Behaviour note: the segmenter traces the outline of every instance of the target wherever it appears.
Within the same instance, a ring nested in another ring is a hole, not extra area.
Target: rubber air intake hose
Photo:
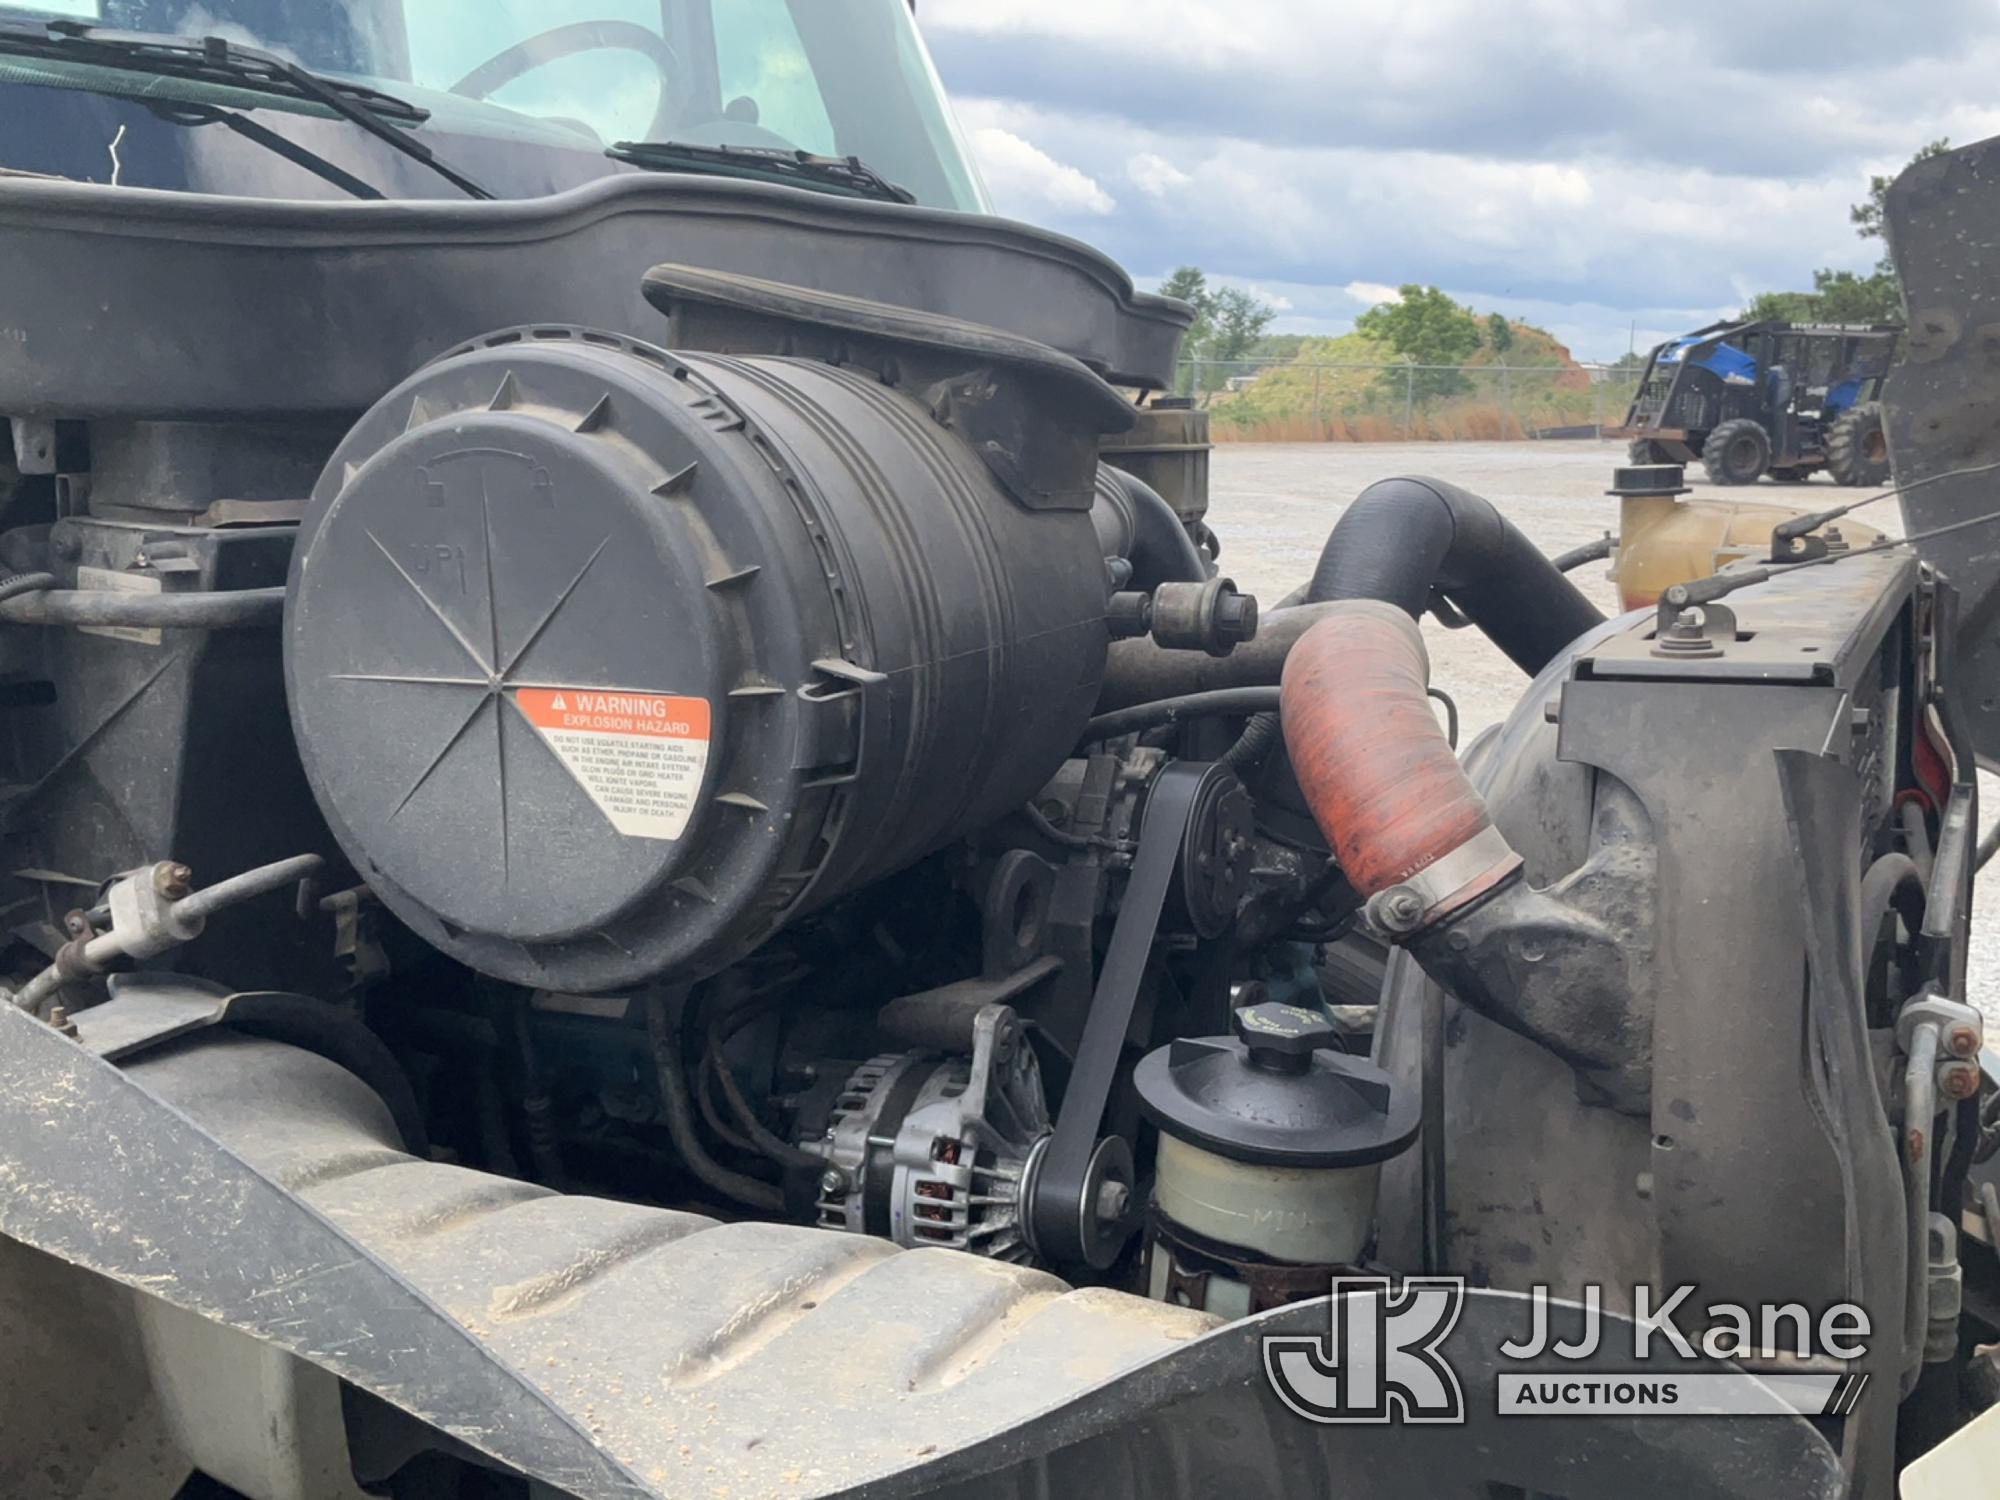
[[[1424,477],[1396,477],[1369,485],[1343,513],[1328,538],[1308,589],[1308,602],[1371,599],[1393,604],[1416,620],[1429,608],[1433,592],[1441,593],[1532,678],[1575,638],[1604,621],[1599,611],[1491,502],[1447,482]]]
[[[1354,600],[1336,605],[1296,643],[1283,667],[1281,717],[1287,750],[1305,799],[1351,884],[1366,897],[1391,890],[1439,866],[1406,903],[1406,926],[1424,925],[1498,884],[1520,867],[1459,763],[1427,699],[1428,661],[1416,621],[1399,602]]]

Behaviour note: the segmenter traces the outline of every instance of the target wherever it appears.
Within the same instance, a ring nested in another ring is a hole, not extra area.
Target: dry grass
[[[1308,417],[1278,417],[1244,424],[1216,423],[1212,433],[1215,443],[1298,443],[1331,442],[1376,443],[1412,441],[1521,441],[1530,436],[1518,418],[1496,406],[1456,405],[1436,412],[1416,412],[1413,432],[1405,430],[1400,414],[1335,416],[1314,420]]]

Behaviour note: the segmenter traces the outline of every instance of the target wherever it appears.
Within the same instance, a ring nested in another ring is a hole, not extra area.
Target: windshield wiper
[[[856,157],[823,156],[801,151],[757,147],[664,142],[619,142],[606,150],[607,157],[650,170],[731,176],[803,187],[855,197],[910,204],[918,201],[910,191],[886,179]]]
[[[379,90],[345,80],[319,75],[275,54],[217,37],[200,38],[109,30],[73,21],[52,21],[44,25],[0,23],[0,54],[77,62],[237,87],[282,97],[303,99],[318,103],[441,176],[472,198],[491,199],[495,195],[438,159],[429,146],[391,120],[420,124],[429,118],[428,111]]]
[[[323,156],[266,127],[242,113],[212,105],[155,99],[144,102],[153,114],[170,123],[192,128],[217,123],[357,198],[382,201],[386,195]]]

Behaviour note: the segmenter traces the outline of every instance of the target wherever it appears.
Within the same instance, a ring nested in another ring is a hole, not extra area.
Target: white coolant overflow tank
[[[1178,1040],[1144,1058],[1135,1076],[1144,1109],[1161,1133],[1147,1249],[1150,1295],[1232,1317],[1326,1293],[1332,1273],[1358,1264],[1369,1238],[1381,1163],[1410,1146],[1419,1126],[1417,1091],[1398,1087],[1373,1063],[1336,1051],[1337,1031],[1320,1011],[1267,1001],[1234,1012],[1235,1036]]]

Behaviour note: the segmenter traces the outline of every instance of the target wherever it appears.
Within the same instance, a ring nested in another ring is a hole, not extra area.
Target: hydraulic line
[[[55,589],[41,586],[9,595],[0,583],[0,622],[16,624],[223,630],[277,626],[283,613],[284,587],[222,591],[146,594],[116,593],[106,590]],[[49,575],[26,575],[30,578],[45,578]]]

